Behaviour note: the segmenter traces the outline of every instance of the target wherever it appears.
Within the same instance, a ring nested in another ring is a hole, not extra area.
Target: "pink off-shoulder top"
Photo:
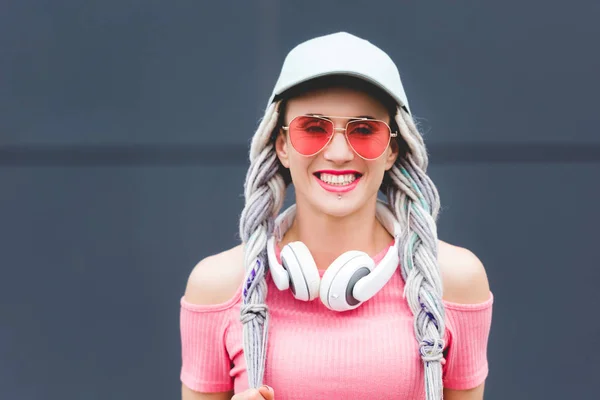
[[[276,400],[388,399],[425,399],[424,384],[424,367],[413,331],[413,315],[403,295],[404,283],[399,268],[390,281],[372,298],[356,309],[340,313],[327,309],[319,300],[304,302],[294,299],[289,291],[278,291],[269,274],[267,300],[270,316],[264,383],[274,388]],[[242,325],[240,321],[241,285],[229,302],[213,305],[192,305],[181,298],[180,325],[182,356],[181,381],[192,390],[200,392],[245,391],[248,387],[248,379],[242,344]],[[461,304],[444,301],[446,310],[445,361],[443,368],[443,384],[445,388],[468,389],[480,385],[488,375],[487,346],[491,326],[493,295],[490,291],[489,300],[479,304]],[[387,248],[373,258],[378,263],[385,254]]]

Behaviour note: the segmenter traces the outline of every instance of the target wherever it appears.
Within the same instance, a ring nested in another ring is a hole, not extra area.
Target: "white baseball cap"
[[[316,78],[329,75],[344,75],[358,77],[382,89],[392,97],[401,106],[410,114],[408,102],[397,67],[390,57],[382,50],[366,40],[360,38],[346,32],[338,32],[308,40],[294,47],[285,58],[280,75],[268,103],[272,103],[274,99],[285,91],[300,83]]]

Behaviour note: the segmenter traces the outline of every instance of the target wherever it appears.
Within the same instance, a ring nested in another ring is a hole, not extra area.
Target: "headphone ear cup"
[[[297,300],[308,301],[314,300],[319,295],[320,279],[319,272],[310,252],[304,243],[300,242],[292,242],[283,247],[280,254],[282,265],[288,272],[290,281],[290,289]]]
[[[345,311],[357,308],[362,303],[354,298],[352,294],[355,285],[360,279],[369,274],[375,268],[375,264],[372,258],[366,253],[359,251],[349,251],[338,257],[329,267],[326,271],[322,279],[320,287],[320,298],[323,304],[328,308],[335,311]]]

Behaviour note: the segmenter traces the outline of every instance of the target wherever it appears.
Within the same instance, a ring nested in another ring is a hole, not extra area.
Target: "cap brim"
[[[374,85],[386,93],[410,114],[410,111],[407,105],[393,93],[388,90],[386,86],[368,76],[356,71],[340,70],[331,70],[319,74],[315,74],[290,82],[285,85],[280,87],[277,92],[272,94],[269,100],[268,105],[275,101],[280,99],[282,94],[299,84],[318,78],[326,76],[340,75],[356,77]]]

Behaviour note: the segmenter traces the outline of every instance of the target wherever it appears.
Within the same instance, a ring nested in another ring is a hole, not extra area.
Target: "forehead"
[[[292,98],[287,101],[286,112],[285,116],[288,121],[295,116],[305,114],[318,114],[334,116],[354,116],[369,115],[379,119],[389,119],[389,113],[382,103],[374,97],[363,91],[350,88],[340,87],[332,87],[312,90]]]

